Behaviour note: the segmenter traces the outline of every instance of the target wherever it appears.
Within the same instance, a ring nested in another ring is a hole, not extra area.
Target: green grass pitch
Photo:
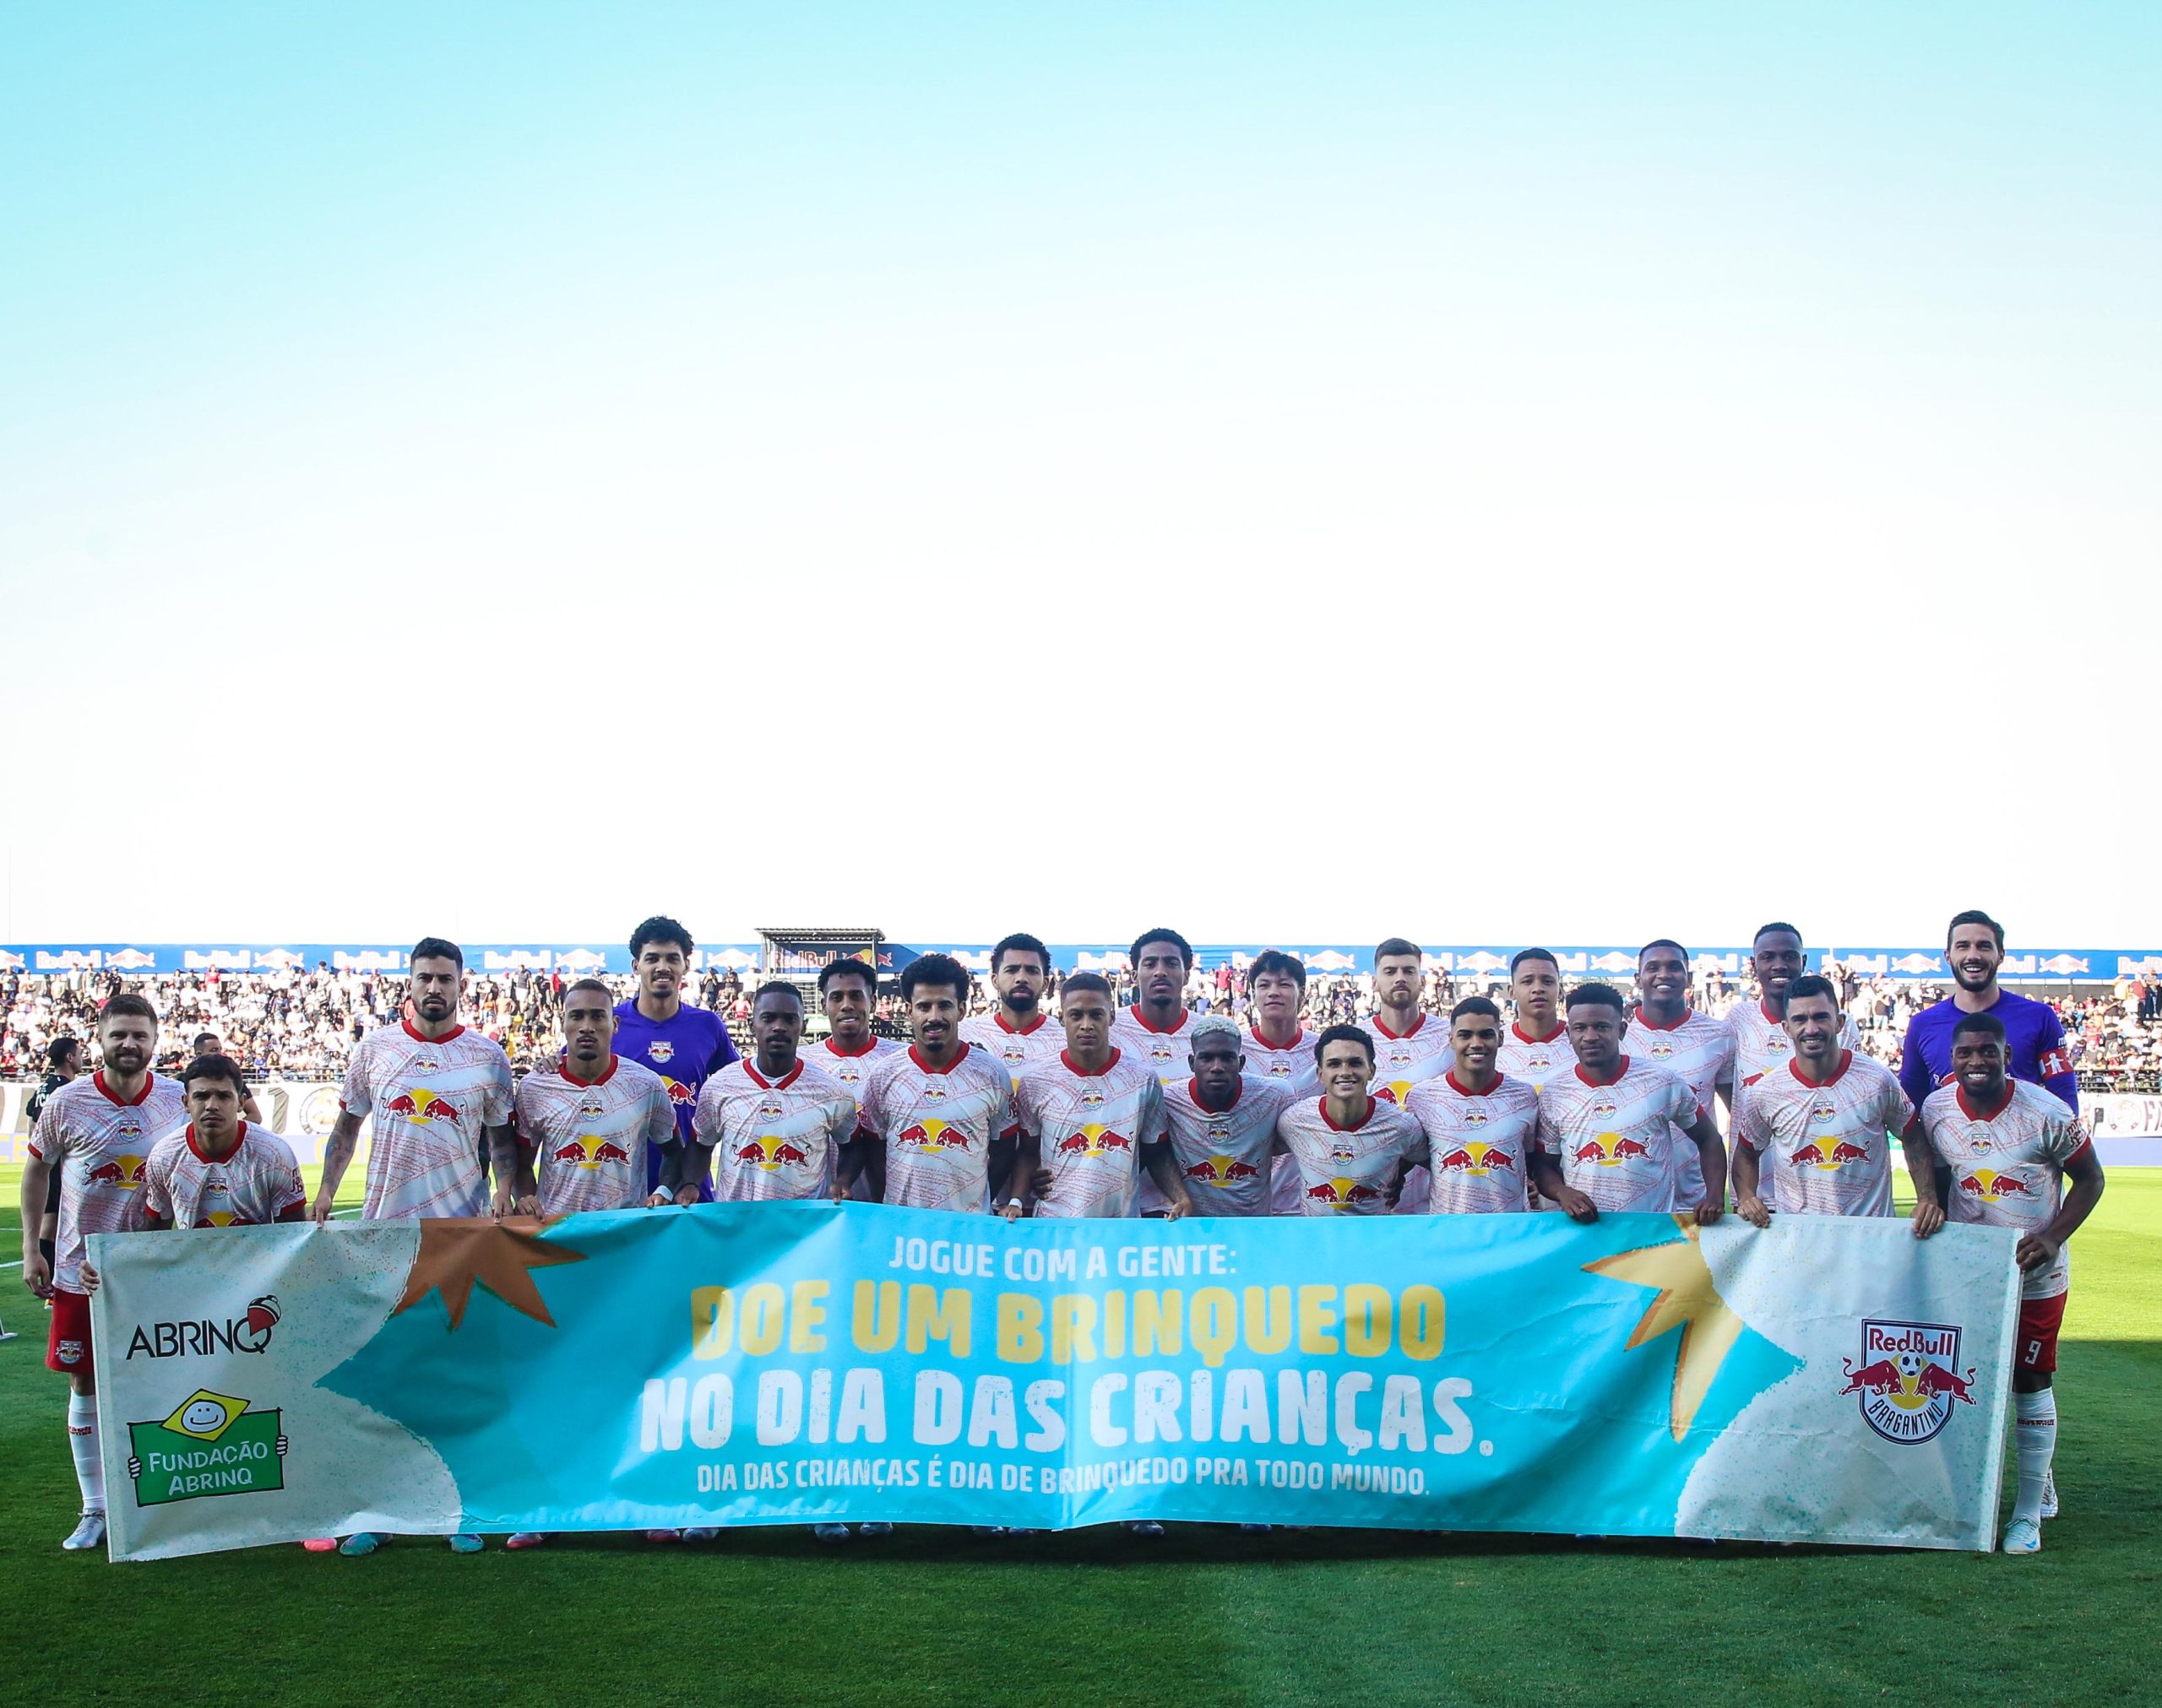
[[[404,1541],[362,1562],[286,1547],[127,1567],[58,1550],[78,1504],[62,1434],[65,1381],[42,1369],[46,1318],[13,1269],[0,1271],[0,1317],[20,1338],[0,1344],[0,1564],[11,1593],[0,1650],[0,1703],[144,1701],[781,1703],[1035,1701],[1550,1703],[1910,1701],[1931,1705],[2155,1700],[2162,1683],[2162,1445],[2148,1415],[2162,1387],[2162,1170],[2121,1170],[2074,1248],[2074,1285],[2060,1370],[2062,1505],[2038,1558],[1649,1544],[1322,1531],[1247,1537],[1230,1529],[1179,1526],[1158,1543],[1105,1530],[1027,1539],[983,1539],[924,1526],[829,1549],[796,1528],[736,1532],[711,1547],[656,1548],[629,1537],[571,1538],[531,1553],[454,1557],[437,1541]],[[0,1261],[17,1255],[16,1171],[0,1168]]]

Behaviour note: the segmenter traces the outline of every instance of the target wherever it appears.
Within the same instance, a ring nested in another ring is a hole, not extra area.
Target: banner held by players
[[[97,1369],[114,1558],[155,1558],[360,1530],[432,1533],[873,1520],[1061,1527],[1132,1518],[1815,1541],[1987,1550],[1992,1544],[2018,1288],[2011,1231],[1960,1225],[1920,1243],[1903,1220],[1790,1216],[1768,1228],[1619,1214],[1583,1227],[1558,1216],[998,1223],[975,1217],[810,1202],[580,1215],[549,1225],[450,1222],[242,1228],[92,1239]]]

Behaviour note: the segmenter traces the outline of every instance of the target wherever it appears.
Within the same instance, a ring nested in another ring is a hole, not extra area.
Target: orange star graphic
[[[514,1309],[551,1326],[556,1326],[530,1272],[534,1268],[584,1261],[584,1255],[539,1239],[535,1235],[542,1223],[531,1218],[516,1218],[532,1233],[485,1218],[438,1218],[421,1221],[420,1246],[394,1315],[421,1303],[431,1291],[441,1291],[452,1331],[459,1328],[476,1281]]]
[[[1742,1331],[1743,1321],[1720,1295],[1699,1246],[1698,1225],[1692,1217],[1676,1216],[1685,1239],[1633,1249],[1581,1266],[1585,1271],[1659,1291],[1631,1333],[1626,1347],[1632,1349],[1678,1326],[1681,1329],[1670,1401],[1670,1434],[1677,1443],[1684,1437],[1723,1362]]]

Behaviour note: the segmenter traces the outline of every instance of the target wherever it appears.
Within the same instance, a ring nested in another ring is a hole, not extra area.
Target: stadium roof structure
[[[794,943],[876,943],[884,941],[884,933],[877,928],[863,927],[773,928],[759,927],[758,930],[763,940]]]

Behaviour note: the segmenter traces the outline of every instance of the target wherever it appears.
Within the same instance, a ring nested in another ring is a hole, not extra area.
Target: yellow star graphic
[[[1679,1326],[1681,1329],[1670,1402],[1670,1432],[1676,1442],[1682,1440],[1727,1354],[1742,1331],[1742,1321],[1719,1294],[1699,1247],[1698,1225],[1692,1217],[1676,1217],[1685,1239],[1632,1249],[1582,1266],[1585,1271],[1659,1291],[1632,1331],[1626,1346],[1632,1349]]]

